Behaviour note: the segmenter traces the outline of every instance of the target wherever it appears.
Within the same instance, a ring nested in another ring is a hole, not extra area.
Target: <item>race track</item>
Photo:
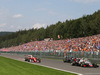
[[[100,75],[100,67],[98,68],[86,68],[88,67],[84,68],[84,67],[73,66],[72,67],[70,63],[62,63],[64,62],[60,60],[46,59],[40,59],[42,60],[41,63],[37,63],[38,65],[42,65],[49,66],[51,67],[60,69],[73,72],[78,73],[85,75]],[[2,56],[14,59],[22,61],[24,61],[24,56],[18,55],[10,55],[8,54],[4,55],[6,54],[1,54],[0,56]]]

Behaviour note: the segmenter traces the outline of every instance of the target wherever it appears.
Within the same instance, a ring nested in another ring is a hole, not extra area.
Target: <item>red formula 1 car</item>
[[[36,57],[33,57],[32,55],[28,55],[25,57],[25,61],[32,62],[36,62],[40,63],[41,61],[41,59]]]

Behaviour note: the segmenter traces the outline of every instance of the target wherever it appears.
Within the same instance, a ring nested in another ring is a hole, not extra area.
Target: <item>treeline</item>
[[[5,32],[0,32],[0,36],[5,35],[7,35],[12,33],[14,32],[10,32],[4,31]]]
[[[45,38],[54,38],[52,39],[57,40],[58,38],[58,34],[60,37],[59,39],[63,39],[72,38],[84,37],[92,35],[100,34],[100,10],[99,10],[91,15],[85,15],[82,17],[77,19],[67,20],[64,22],[60,22],[60,21],[55,24],[53,24],[49,26],[48,26],[45,28],[41,27],[43,28],[35,29],[33,28],[29,30],[21,30],[15,33],[13,33],[9,35],[0,36],[0,46],[1,48],[4,47],[16,46],[20,44],[26,43],[32,41],[38,40],[39,41],[44,39]]]

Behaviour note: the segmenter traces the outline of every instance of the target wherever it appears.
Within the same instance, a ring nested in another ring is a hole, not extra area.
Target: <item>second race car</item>
[[[91,63],[87,58],[80,58],[82,59],[78,58],[74,58],[74,59],[71,64],[74,66],[75,65],[83,67],[95,67],[96,68],[100,66],[95,63]]]

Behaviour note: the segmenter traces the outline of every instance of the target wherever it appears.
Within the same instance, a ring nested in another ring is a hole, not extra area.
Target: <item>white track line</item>
[[[33,64],[45,67],[54,69],[66,72],[75,73],[73,74],[84,75],[80,73],[79,73],[66,70],[56,68],[48,66],[35,63],[31,63]]]

